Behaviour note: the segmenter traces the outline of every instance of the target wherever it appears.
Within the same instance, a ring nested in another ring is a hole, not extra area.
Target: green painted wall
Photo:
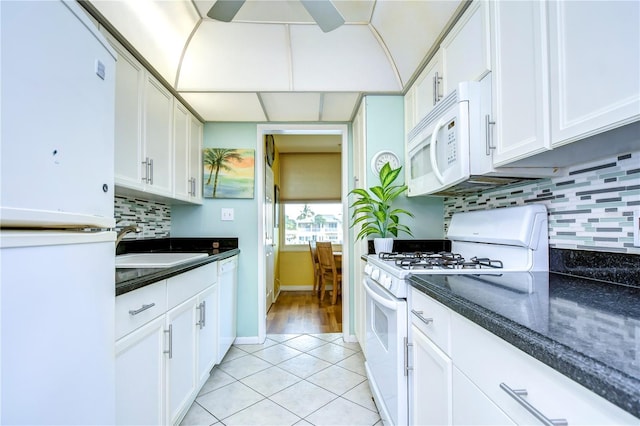
[[[202,206],[172,205],[171,237],[238,237],[240,252],[238,270],[238,315],[237,332],[240,337],[258,336],[258,293],[257,289],[258,279],[257,263],[258,255],[258,224],[263,218],[258,216],[256,195],[258,188],[254,188],[254,199],[205,199]],[[203,147],[241,148],[256,149],[257,127],[256,123],[205,123],[204,130]],[[234,208],[234,222],[221,222],[221,208]]]
[[[366,101],[367,173],[367,186],[373,186],[379,184],[378,177],[374,175],[369,166],[374,154],[382,149],[394,152],[401,160],[404,173],[404,102],[402,96],[367,96]],[[414,238],[421,239],[440,239],[444,237],[444,212],[443,199],[439,197],[403,197],[397,199],[394,206],[410,211],[414,214],[416,218],[403,217],[402,222],[408,225],[412,231]],[[398,239],[410,239],[411,237],[406,234],[399,234]]]

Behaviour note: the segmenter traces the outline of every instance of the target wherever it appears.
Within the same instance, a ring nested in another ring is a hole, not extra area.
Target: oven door
[[[385,424],[402,425],[408,424],[408,399],[407,392],[408,386],[405,365],[405,355],[407,332],[407,304],[406,299],[397,299],[373,281],[370,277],[366,276],[363,281],[364,288],[366,292],[366,320],[365,365],[368,379],[379,412]]]

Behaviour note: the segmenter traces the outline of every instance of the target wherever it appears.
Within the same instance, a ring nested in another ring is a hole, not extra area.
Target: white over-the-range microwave
[[[530,175],[531,170],[506,167],[495,169],[492,164],[492,106],[491,73],[479,81],[460,83],[457,88],[442,99],[411,131],[407,136],[405,179],[408,189],[408,196],[430,195],[455,196],[478,192],[499,186],[531,179],[540,179],[540,174]]]

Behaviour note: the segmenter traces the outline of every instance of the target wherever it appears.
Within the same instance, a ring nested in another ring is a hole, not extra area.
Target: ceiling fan
[[[307,11],[322,30],[324,32],[329,32],[344,24],[345,20],[330,0],[299,0]],[[217,0],[208,12],[207,16],[213,19],[225,22],[231,22],[246,0]]]

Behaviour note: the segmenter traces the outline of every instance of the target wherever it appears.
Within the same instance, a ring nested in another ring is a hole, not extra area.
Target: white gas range
[[[451,241],[451,252],[382,253],[368,256],[363,283],[366,293],[366,319],[365,364],[368,378],[377,406],[385,424],[408,425],[408,391],[406,371],[408,334],[407,297],[409,284],[407,280],[410,275],[420,274],[455,275],[466,274],[481,275],[488,280],[506,273],[519,272],[526,278],[519,283],[526,290],[534,285],[526,280],[529,272],[548,271],[548,226],[547,211],[543,204],[530,205],[479,211],[455,213],[452,217],[446,238]]]

